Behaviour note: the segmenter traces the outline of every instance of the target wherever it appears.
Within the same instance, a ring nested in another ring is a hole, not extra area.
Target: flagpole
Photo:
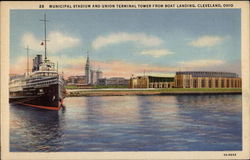
[[[47,45],[46,36],[46,14],[44,14],[44,27],[45,41],[45,60],[47,60],[47,46],[46,43]]]
[[[46,22],[48,22],[48,20],[46,18],[46,14],[44,14],[44,19],[39,21],[43,21],[44,23],[44,35],[45,39],[44,40],[45,54],[45,63],[47,60],[47,39],[46,26]]]

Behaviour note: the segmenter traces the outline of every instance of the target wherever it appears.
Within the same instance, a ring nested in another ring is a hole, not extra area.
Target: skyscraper
[[[95,70],[91,70],[91,84],[94,84],[92,85],[96,84],[97,80],[97,75]]]
[[[99,69],[97,70],[93,69],[95,68],[91,66],[89,56],[87,53],[87,58],[85,66],[85,70],[86,84],[89,85],[95,85],[97,82],[97,80],[103,77],[103,72]]]
[[[86,65],[85,66],[85,70],[86,82],[87,84],[91,84],[91,70],[89,58],[89,55],[87,55]]]
[[[96,76],[97,80],[103,78],[103,73],[99,68],[96,72]]]

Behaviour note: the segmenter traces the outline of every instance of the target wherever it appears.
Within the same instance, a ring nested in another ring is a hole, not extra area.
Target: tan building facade
[[[74,85],[81,84],[82,85],[86,83],[86,77],[84,76],[72,76],[68,77],[68,79],[66,81],[67,85]]]
[[[137,77],[132,77],[130,80],[130,88],[173,88],[175,83],[174,82],[174,78],[172,77],[165,77],[149,76],[139,76]]]
[[[132,77],[130,80],[130,88],[241,88],[241,79],[236,73],[222,72],[218,72],[198,71],[189,71],[185,72],[176,72],[176,73],[175,77],[166,77],[146,76],[142,76]]]
[[[104,86],[116,86],[116,87],[118,86],[127,88],[128,86],[129,88],[130,80],[128,79],[126,79],[122,77],[113,77],[109,78],[102,78],[98,79],[97,84],[97,85]]]
[[[175,88],[241,88],[241,79],[238,75],[234,73],[224,72],[205,72],[193,71],[189,71],[187,72],[177,72],[175,78]]]

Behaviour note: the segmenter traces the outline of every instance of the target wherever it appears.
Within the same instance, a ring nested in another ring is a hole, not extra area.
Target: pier
[[[217,94],[215,95],[222,94],[241,94],[241,92],[242,92],[240,88],[220,88],[216,89],[212,88],[179,88],[159,89],[130,89],[126,88],[122,89],[118,88],[117,89],[113,88],[108,88],[110,89],[67,89],[67,97],[71,97],[88,96],[138,96],[157,95],[193,95],[212,94],[210,95]]]

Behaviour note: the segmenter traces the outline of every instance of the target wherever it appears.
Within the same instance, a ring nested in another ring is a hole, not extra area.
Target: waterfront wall
[[[241,89],[237,89],[227,90],[229,89],[223,90],[203,90],[205,91],[200,90],[194,91],[196,90],[180,90],[176,89],[178,90],[172,90],[168,91],[164,90],[93,90],[85,91],[87,90],[81,91],[82,90],[73,91],[67,90],[67,95],[68,97],[87,96],[138,96],[157,95],[203,95],[208,94],[212,95],[227,94],[241,94]]]

